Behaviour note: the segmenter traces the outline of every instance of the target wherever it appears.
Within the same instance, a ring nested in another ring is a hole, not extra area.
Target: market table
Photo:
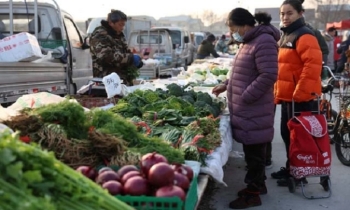
[[[202,174],[198,176],[198,187],[197,189],[198,199],[195,209],[197,209],[205,192],[205,190],[207,186],[209,179],[209,175],[203,174]]]

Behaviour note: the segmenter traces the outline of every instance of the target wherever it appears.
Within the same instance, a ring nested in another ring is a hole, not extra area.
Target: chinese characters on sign
[[[112,73],[112,74],[105,76],[102,80],[105,87],[107,93],[107,97],[110,98],[121,94],[121,90],[122,90],[120,77],[116,73]]]
[[[119,83],[115,82],[113,78],[108,78],[106,81],[108,82],[106,83],[112,87],[114,87],[114,89],[117,89],[119,85]]]

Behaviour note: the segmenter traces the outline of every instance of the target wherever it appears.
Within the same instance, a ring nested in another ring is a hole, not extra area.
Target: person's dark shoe
[[[244,196],[245,194],[249,193],[249,192],[248,188],[245,188],[243,189],[239,191],[238,191],[237,195],[240,197]],[[266,185],[262,185],[264,186],[259,187],[259,194],[262,195],[267,194],[267,190]]]
[[[249,193],[249,192],[244,195],[245,196],[239,197],[235,200],[229,203],[229,207],[232,209],[245,209],[251,207],[258,206],[262,205],[261,200],[259,194],[260,193]]]
[[[289,177],[287,177],[277,180],[277,184],[278,186],[287,187],[288,185],[288,181]],[[299,186],[300,186],[301,181],[304,184],[308,184],[308,180],[307,182],[306,178],[301,178],[303,179],[295,180],[296,181],[296,185]]]
[[[269,169],[273,167],[273,163],[272,160],[266,160],[265,165],[265,169]]]
[[[289,176],[289,169],[288,171],[285,167],[281,167],[279,171],[271,173],[271,177],[275,179],[281,179]]]

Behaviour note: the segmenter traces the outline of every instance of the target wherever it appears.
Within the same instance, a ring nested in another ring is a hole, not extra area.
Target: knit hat
[[[209,36],[208,34],[207,41],[212,42],[214,42],[216,39],[214,35],[212,34],[210,34]]]

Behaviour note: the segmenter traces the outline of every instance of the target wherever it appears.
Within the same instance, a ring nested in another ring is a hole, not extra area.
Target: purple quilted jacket
[[[277,60],[278,48],[277,42],[280,37],[279,31],[271,25],[259,25],[247,32],[243,37],[244,43],[236,56],[232,73],[227,86],[227,93],[233,137],[237,141],[247,145],[264,143],[272,141],[274,132],[274,105],[273,86],[277,78],[278,66]]]

